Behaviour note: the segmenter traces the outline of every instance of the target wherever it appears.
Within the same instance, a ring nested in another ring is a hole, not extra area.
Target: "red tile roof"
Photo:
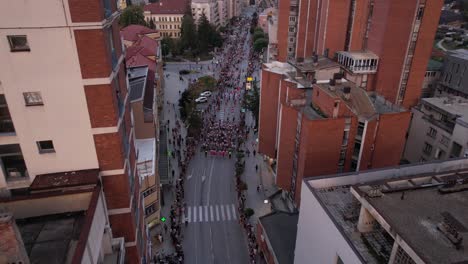
[[[156,62],[146,57],[139,53],[137,53],[131,57],[128,57],[126,60],[126,66],[129,67],[143,66],[147,65],[149,69],[150,70],[154,72],[156,71]]]
[[[149,28],[141,25],[129,25],[121,30],[120,34],[124,40],[131,41],[133,42],[139,39],[141,35],[149,34],[153,33],[157,33],[158,31]]]
[[[183,15],[185,13],[188,3],[187,5],[187,0],[161,0],[157,3],[155,3],[149,4],[144,6],[144,11],[148,11],[152,14],[179,14]]]
[[[153,56],[155,57],[158,46],[158,42],[155,40],[146,36],[142,36],[139,40],[135,42],[133,46],[138,46],[143,47],[147,50],[151,51]]]

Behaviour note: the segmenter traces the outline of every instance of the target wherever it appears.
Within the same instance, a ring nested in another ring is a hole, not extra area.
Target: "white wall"
[[[89,263],[98,263],[98,258],[100,257],[102,249],[103,239],[108,239],[110,238],[104,235],[104,231],[105,227],[108,222],[107,217],[107,212],[106,207],[104,203],[103,197],[103,193],[101,191],[98,201],[94,215],[93,221],[90,230],[87,240],[88,245],[83,255],[82,264]],[[88,258],[92,256],[92,259]],[[111,241],[108,242],[111,243]]]
[[[38,1],[28,0],[14,0],[10,1],[2,1],[2,8],[0,8],[0,22],[1,28],[37,27],[58,26],[66,26],[66,19],[64,13],[64,5],[66,4],[66,0],[42,0]]]
[[[43,29],[0,29],[0,80],[9,108],[28,171],[32,181],[37,174],[86,169],[97,168],[98,164],[91,128],[87,106],[73,34],[68,28],[55,28]],[[6,35],[21,34],[26,35],[31,49],[31,52],[11,52]],[[41,106],[25,106],[22,92],[33,92],[40,91],[45,105]],[[39,154],[36,142],[40,140],[53,140],[56,153]]]
[[[301,205],[298,224],[294,263],[297,264],[308,264],[312,263],[329,264],[336,264],[337,254],[345,264],[358,264],[362,263],[321,206],[312,193],[305,184],[302,184],[301,199]]]

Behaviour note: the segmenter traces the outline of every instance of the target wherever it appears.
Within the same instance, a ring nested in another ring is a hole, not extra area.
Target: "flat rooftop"
[[[442,97],[424,98],[420,99],[425,103],[436,107],[454,116],[458,116],[456,122],[468,128],[468,99],[456,96],[451,97]]]
[[[71,263],[85,218],[85,211],[78,212],[21,219],[15,220],[22,237],[26,251],[32,263],[43,264],[56,264]]]
[[[294,263],[294,253],[296,237],[297,233],[298,213],[274,212],[261,217],[260,216],[259,220],[264,230],[268,237],[270,243],[272,247],[277,260],[279,264],[288,263]]]
[[[317,56],[315,62],[313,57],[304,58],[303,61],[290,61],[289,63],[295,67],[296,68],[303,72],[313,72],[319,70],[331,68],[339,68],[340,64],[326,57],[322,56]]]
[[[365,179],[381,179],[364,183],[348,184],[315,188],[310,188],[345,237],[359,254],[365,263],[378,263],[384,259],[388,262],[395,236],[401,239],[426,263],[466,263],[468,259],[468,248],[465,244],[468,238],[468,168],[466,160],[452,162],[465,162],[461,169],[447,171],[431,172],[427,168],[425,173],[413,174],[407,172],[418,170],[418,166],[425,166],[435,171],[439,171],[438,163],[423,165],[412,165],[402,169],[392,168],[381,170],[380,176],[377,177],[379,170],[374,170],[368,173],[357,173],[321,178],[325,181],[345,183],[355,181],[367,181]],[[357,226],[361,205],[366,207],[379,224],[375,224],[374,230],[368,233],[361,233],[357,231]],[[444,223],[448,223],[462,238],[462,246],[458,249],[450,239],[439,227]],[[306,180],[310,185],[314,186],[314,179]],[[398,173],[405,176],[395,177]],[[321,179],[317,179],[317,187]]]

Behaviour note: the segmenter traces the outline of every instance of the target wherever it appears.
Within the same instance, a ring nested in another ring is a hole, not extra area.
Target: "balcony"
[[[19,144],[12,144],[8,145],[0,145],[0,160],[2,168],[2,171],[5,176],[7,183],[27,180],[29,182],[29,176],[25,162]]]
[[[0,135],[3,134],[14,134],[15,132],[13,122],[11,118],[6,100],[4,95],[0,95]]]

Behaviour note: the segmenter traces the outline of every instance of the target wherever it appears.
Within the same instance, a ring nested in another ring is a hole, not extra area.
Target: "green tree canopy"
[[[167,56],[170,52],[172,52],[175,47],[175,44],[173,39],[169,37],[165,36],[161,41],[162,51],[163,56]]]
[[[261,39],[257,39],[254,43],[254,51],[259,52],[260,52],[265,48],[268,46],[268,39],[264,38],[259,38]]]
[[[195,24],[192,16],[190,7],[188,6],[186,12],[183,17],[182,21],[181,30],[180,45],[183,50],[188,49],[196,49],[197,39],[196,33],[197,33]]]
[[[197,37],[198,35],[198,46],[200,53],[205,53],[208,51],[210,43],[210,39],[213,33],[212,28],[205,14],[203,12],[199,19],[198,24]]]
[[[265,38],[265,35],[263,31],[255,31],[253,35],[253,42],[254,42],[259,39],[261,38]]]
[[[119,24],[123,27],[125,27],[129,25],[142,25],[147,26],[147,24],[144,18],[143,12],[143,8],[141,6],[135,5],[131,5],[124,9],[120,17]]]

